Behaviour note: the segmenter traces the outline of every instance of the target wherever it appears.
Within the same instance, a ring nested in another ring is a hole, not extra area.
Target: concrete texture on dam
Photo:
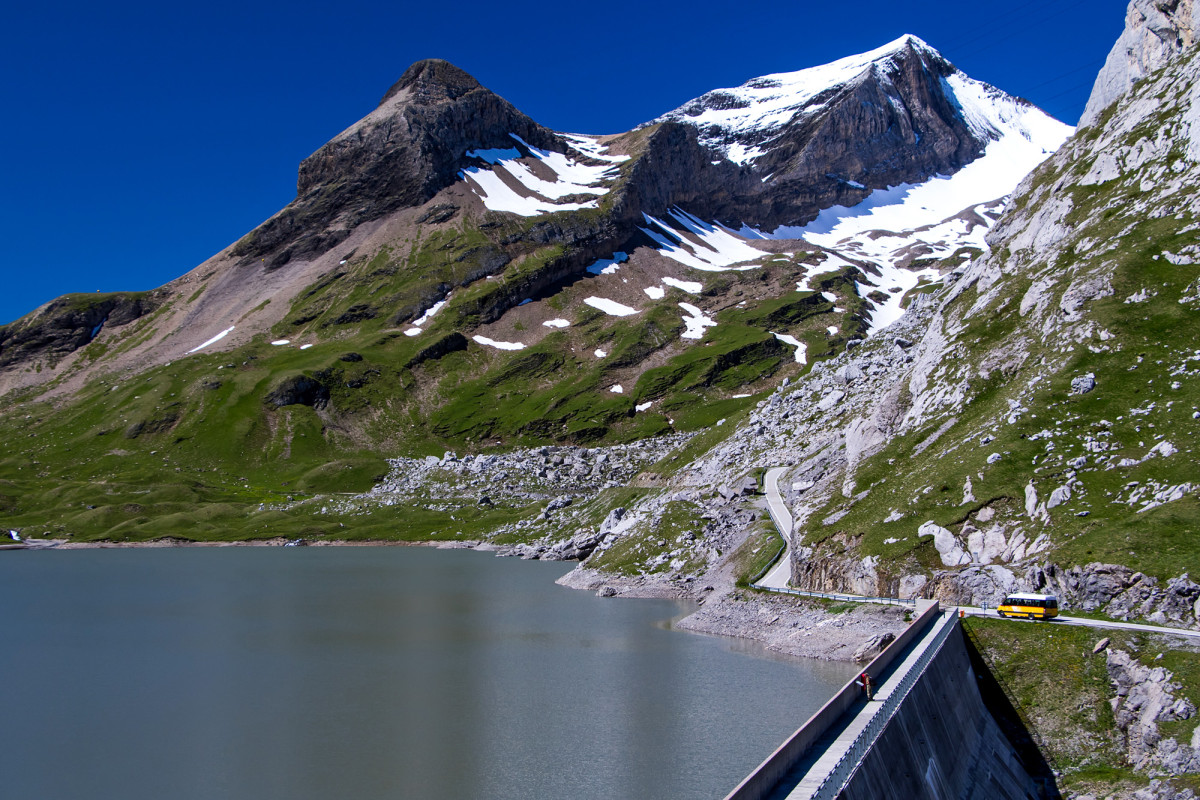
[[[934,603],[923,609],[907,631],[865,668],[875,689],[869,701],[859,681],[851,681],[726,798],[732,800],[843,798],[847,800],[972,800],[1054,798],[1059,797],[1039,752],[1015,735],[1012,716],[989,676],[974,665],[956,610],[943,611]]]

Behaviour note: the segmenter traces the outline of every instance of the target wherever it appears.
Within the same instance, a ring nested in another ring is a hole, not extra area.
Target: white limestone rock
[[[932,521],[927,521],[921,525],[918,531],[918,537],[933,536],[934,545],[940,556],[943,564],[947,566],[960,566],[970,563],[970,558],[959,541],[951,531],[938,525]]]
[[[1002,559],[1008,546],[1002,526],[994,525],[982,530],[972,529],[967,538],[967,548],[971,555],[974,563],[983,564],[989,564],[998,559]]]
[[[1065,485],[1055,488],[1046,503],[1046,509],[1052,509],[1062,504],[1071,498],[1071,490],[1069,485]]]
[[[1038,496],[1036,488],[1031,480],[1025,488],[1025,512],[1028,517],[1034,518],[1037,512],[1038,506]]]
[[[928,577],[920,574],[903,575],[899,582],[898,597],[901,599],[911,599],[920,597],[923,590],[928,583]]]

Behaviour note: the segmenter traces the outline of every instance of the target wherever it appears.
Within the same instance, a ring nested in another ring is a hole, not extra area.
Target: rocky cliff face
[[[0,369],[18,365],[32,365],[42,359],[51,365],[94,340],[105,329],[121,328],[155,310],[165,299],[164,292],[140,292],[88,295],[71,295],[60,298],[9,325],[0,326]]]
[[[1166,65],[1194,43],[1200,9],[1192,0],[1133,0],[1127,10],[1126,27],[1110,52],[1097,78],[1079,124],[1083,127],[1095,124],[1101,113],[1120,97],[1124,96],[1135,83]]]
[[[1111,701],[1117,728],[1123,737],[1130,762],[1138,770],[1155,770],[1173,776],[1196,772],[1200,765],[1200,738],[1194,736],[1183,741],[1162,734],[1159,724],[1192,719],[1197,709],[1186,697],[1180,696],[1181,685],[1173,680],[1172,673],[1160,666],[1146,666],[1123,650],[1113,648],[1105,651],[1107,671],[1116,696]]]

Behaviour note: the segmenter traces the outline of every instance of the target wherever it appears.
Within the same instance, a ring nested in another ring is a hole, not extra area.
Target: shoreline
[[[274,537],[269,539],[228,541],[197,541],[171,538],[141,541],[109,541],[77,542],[65,539],[37,539],[0,545],[0,550],[74,550],[97,549],[242,547],[283,547],[296,540],[283,537]],[[324,540],[316,542],[306,542],[290,546],[307,547],[430,547],[442,549],[473,549],[488,550],[496,548],[488,543],[477,541],[450,541],[444,542],[433,540],[419,541],[373,540]]]
[[[907,625],[904,609],[888,606],[825,607],[816,601],[740,588],[716,575],[711,583],[700,581],[678,584],[665,575],[629,577],[598,572],[578,562],[572,570],[556,580],[559,585],[603,597],[688,600],[698,604],[695,610],[670,624],[672,629],[694,634],[723,636],[756,642],[769,651],[786,656],[852,663],[858,649],[885,634],[898,635]],[[34,540],[0,546],[8,550],[65,550],[240,547],[286,547],[292,540],[276,536],[272,539],[212,542],[169,539],[129,542],[73,542],[69,540]],[[445,541],[333,540],[291,545],[309,547],[428,547],[450,550],[477,550],[503,557],[520,557],[514,548],[483,541]]]

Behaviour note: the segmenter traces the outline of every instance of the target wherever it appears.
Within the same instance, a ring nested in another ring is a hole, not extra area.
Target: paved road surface
[[[785,549],[769,572],[756,585],[769,588],[786,588],[790,577],[790,565],[791,537],[793,522],[791,515],[779,492],[778,483],[779,478],[788,469],[785,467],[776,467],[768,470],[764,478],[768,510],[784,541]]]
[[[1049,623],[1055,625],[1068,625],[1115,630],[1127,630],[1163,634],[1171,634],[1200,640],[1200,631],[1151,625],[1066,616],[1060,615]],[[976,607],[960,607],[968,616],[979,616],[999,618],[998,613],[993,609],[984,609]],[[1013,622],[1026,622],[1034,624],[1045,624],[1030,620],[1008,619]]]

